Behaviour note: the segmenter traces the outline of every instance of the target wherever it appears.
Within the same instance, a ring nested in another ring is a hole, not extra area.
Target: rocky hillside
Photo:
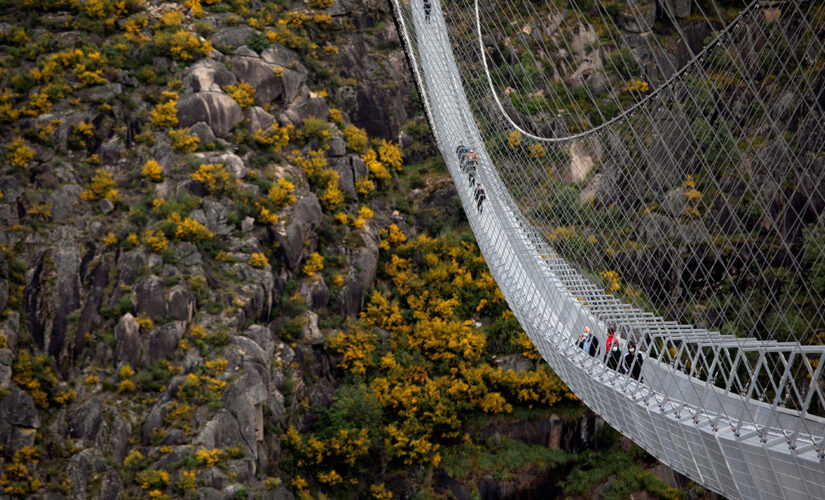
[[[4,157],[0,183],[0,496],[49,498],[271,498],[479,496],[497,498],[550,494],[585,495],[592,489],[615,495],[644,490],[663,498],[693,498],[701,494],[622,441],[581,406],[537,356],[505,304],[468,231],[451,184],[434,153],[386,4],[372,1],[148,0],[3,0],[0,18],[0,140]]]

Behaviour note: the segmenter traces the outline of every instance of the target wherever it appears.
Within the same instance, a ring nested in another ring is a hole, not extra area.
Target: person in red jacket
[[[611,325],[612,326],[608,326],[606,342],[605,359],[606,360],[609,353],[610,353],[611,347],[614,341],[618,344],[618,338],[615,333],[615,327]]]

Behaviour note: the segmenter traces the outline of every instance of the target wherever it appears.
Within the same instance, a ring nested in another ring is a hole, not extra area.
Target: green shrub
[[[167,359],[162,359],[152,364],[149,368],[140,371],[136,373],[133,379],[139,389],[144,392],[160,392],[167,384],[172,375],[170,368],[171,365]]]
[[[255,33],[250,39],[247,44],[248,47],[253,50],[259,54],[265,50],[270,47],[270,43],[268,39],[264,34],[260,33]]]
[[[622,77],[627,78],[638,76],[641,70],[636,58],[632,51],[629,47],[622,47],[621,49],[611,52],[609,56],[609,61],[612,66]]]

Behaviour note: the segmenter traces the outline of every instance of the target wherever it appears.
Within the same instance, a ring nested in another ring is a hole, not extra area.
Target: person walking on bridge
[[[484,189],[481,183],[479,183],[476,188],[474,197],[477,203],[477,210],[480,215],[482,213],[483,203],[486,198],[486,194]]]
[[[423,0],[423,5],[425,16],[425,21],[428,23],[430,19],[431,5],[431,0]]]
[[[618,342],[618,338],[615,333],[615,326],[610,325],[607,330],[607,334],[605,352],[605,359],[606,359],[611,350],[611,346],[614,341]]]
[[[460,161],[460,165],[463,171],[466,167],[466,163],[473,161],[477,162],[478,158],[477,154],[475,152],[472,148],[465,147],[462,152],[459,156]]]
[[[585,326],[581,337],[578,343],[578,347],[589,354],[591,356],[595,357],[599,355],[599,351],[598,348],[599,342],[597,338],[591,334],[589,327]]]
[[[620,373],[629,375],[636,380],[640,381],[642,366],[644,361],[640,353],[637,353],[637,347],[635,341],[631,340],[628,343],[628,349],[622,358],[621,364],[619,369]]]
[[[622,356],[618,341],[614,341],[610,349],[605,357],[605,362],[608,368],[615,371],[619,368]]]
[[[468,176],[469,186],[472,187],[475,183],[476,177],[475,179],[477,163],[475,159],[468,159],[464,166],[463,170]]]

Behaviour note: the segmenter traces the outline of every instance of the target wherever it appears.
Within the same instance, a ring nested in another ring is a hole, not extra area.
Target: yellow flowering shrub
[[[143,242],[154,252],[160,252],[168,248],[168,240],[162,231],[152,229],[148,229],[143,233],[142,238]]]
[[[6,158],[12,166],[26,168],[35,157],[35,153],[33,149],[26,145],[21,137],[15,137],[6,147]]]
[[[155,44],[167,55],[178,61],[189,61],[200,57],[207,56],[212,50],[211,43],[183,29],[172,32],[160,32],[155,35]]]
[[[163,179],[163,169],[161,165],[154,159],[149,159],[144,165],[142,171],[142,175],[149,180],[153,182],[161,182]]]
[[[146,42],[150,41],[152,39],[143,33],[143,31],[148,25],[148,20],[146,16],[142,14],[138,14],[133,16],[126,20],[123,27],[124,31],[124,38],[129,41],[136,43],[138,46],[142,46]]]
[[[313,276],[317,272],[323,270],[324,266],[324,258],[317,252],[313,252],[307,259],[303,267],[303,273],[307,276]]]
[[[481,313],[493,319],[491,327],[507,333],[510,352],[523,352],[528,359],[538,359],[538,354],[515,321],[476,247],[472,244],[443,237],[434,239],[422,234],[410,241],[396,225],[380,231],[382,248],[390,253],[380,265],[381,281],[394,289],[392,295],[377,290],[373,292],[358,319],[350,322],[325,341],[325,348],[334,353],[342,370],[370,381],[364,388],[365,397],[374,398],[382,410],[382,454],[397,464],[435,466],[441,463],[441,447],[461,440],[465,417],[481,413],[498,414],[511,412],[515,406],[551,406],[565,399],[575,401],[575,397],[546,365],[520,373],[492,366],[486,362],[489,334],[474,326],[472,318]],[[333,432],[303,437],[291,428],[281,441],[297,467],[312,470],[316,477],[334,470],[346,481],[349,464],[339,461],[329,452],[336,447]],[[367,434],[370,439],[379,439],[379,434]]]
[[[309,0],[309,4],[311,8],[319,10],[325,9],[331,6],[334,0]]]
[[[166,219],[175,225],[174,238],[191,241],[199,241],[209,239],[215,236],[206,227],[197,221],[190,217],[183,218],[179,213],[174,212]]]
[[[171,129],[168,133],[174,149],[179,152],[184,153],[190,153],[196,151],[200,142],[199,138],[197,136],[189,135],[187,129]]]
[[[281,208],[295,203],[296,199],[295,195],[293,194],[294,188],[294,184],[286,179],[284,178],[279,178],[271,187],[267,195],[268,200],[278,208]]]
[[[121,378],[129,378],[133,376],[135,372],[134,371],[129,364],[125,364],[123,365],[122,365],[118,372],[118,376]]]
[[[18,109],[14,109],[14,93],[8,89],[4,89],[0,95],[0,122],[7,123],[16,121],[20,113]]]
[[[174,10],[167,10],[161,17],[159,21],[160,25],[164,27],[179,27],[182,23],[184,19],[183,14],[178,11]]]
[[[696,206],[689,205],[685,207],[684,211],[684,215],[686,218],[693,219],[698,218],[702,215],[701,214],[699,210]]]
[[[576,230],[574,226],[556,226],[548,235],[549,241],[554,242],[565,242],[569,241],[576,236]]]
[[[393,496],[392,492],[386,489],[384,483],[378,483],[370,486],[369,491],[371,496],[376,500],[392,500]]]
[[[159,127],[174,127],[178,125],[177,108],[177,94],[175,97],[160,103],[151,110],[150,117],[152,125]]]
[[[347,224],[349,220],[349,218],[346,213],[342,212],[338,212],[333,216],[336,221],[343,225]]]
[[[269,264],[266,256],[262,253],[253,253],[250,257],[248,262],[252,267],[261,268],[265,268]]]
[[[135,479],[142,489],[147,490],[162,489],[169,485],[170,479],[168,472],[162,470],[148,469],[147,470],[139,471],[135,477]]]
[[[378,160],[378,155],[374,149],[369,149],[362,157],[366,165],[371,176],[380,182],[384,182],[389,181],[392,177],[390,172],[382,162]]]
[[[132,450],[124,459],[123,464],[124,468],[130,469],[139,467],[144,458],[143,454],[138,450]]]
[[[241,81],[236,83],[229,85],[223,87],[223,90],[230,96],[243,108],[254,106],[255,102],[255,88],[247,82]]]
[[[272,153],[277,153],[285,148],[294,132],[294,128],[291,124],[284,127],[279,126],[275,121],[271,126],[265,130],[259,129],[253,134],[253,138],[259,145],[267,147]]]
[[[197,487],[197,473],[193,470],[183,470],[180,474],[176,484],[176,488],[180,491],[185,492],[193,490]]]
[[[541,158],[545,155],[547,150],[541,143],[535,143],[530,145],[529,149],[529,153],[531,158]]]
[[[410,333],[411,329],[404,318],[399,305],[398,301],[390,302],[384,294],[376,290],[372,294],[369,301],[366,305],[365,310],[360,313],[360,319],[369,327],[375,326],[388,331],[402,335],[406,335]]]
[[[311,116],[306,118],[297,133],[297,138],[303,143],[315,139],[323,145],[332,137],[332,127],[325,121]]]
[[[48,94],[44,91],[36,92],[31,95],[23,111],[25,115],[32,116],[38,116],[48,112],[51,110],[52,104]]]
[[[6,495],[23,498],[29,497],[34,494],[42,487],[43,483],[34,476],[34,470],[39,461],[39,450],[35,447],[23,446],[15,451],[10,461],[5,464],[2,475],[0,475],[0,487]],[[31,472],[28,467],[32,468]]]
[[[206,330],[202,325],[198,324],[193,324],[190,328],[190,334],[193,338],[198,339],[202,339],[206,338]]]
[[[34,204],[27,212],[28,215],[37,216],[41,217],[44,219],[48,219],[52,218],[52,208],[50,203],[42,203],[40,204]]]
[[[270,210],[265,206],[259,202],[256,202],[256,206],[259,210],[257,219],[259,223],[265,224],[276,225],[279,220],[278,214]]]
[[[396,224],[391,224],[387,229],[383,229],[379,232],[382,238],[379,244],[380,249],[388,250],[389,249],[407,241],[406,235],[400,230]]]
[[[317,477],[320,483],[325,484],[332,486],[340,484],[343,482],[342,477],[334,470],[325,473],[323,472],[318,474]]]
[[[400,173],[403,162],[403,155],[398,145],[392,143],[382,139],[378,149],[378,153],[382,162],[392,170]]]
[[[325,344],[327,348],[340,355],[339,366],[353,373],[360,374],[365,373],[367,368],[374,365],[373,355],[375,351],[375,344],[376,340],[374,334],[362,329],[357,329],[346,333],[340,331],[328,338]]]
[[[201,0],[183,0],[183,5],[189,9],[192,16],[196,18],[201,18],[204,13]]]
[[[368,139],[366,131],[353,125],[349,125],[343,129],[343,130],[348,148],[355,152],[361,152],[368,146]]]
[[[599,273],[604,280],[606,284],[605,288],[607,293],[613,294],[621,288],[619,276],[617,272],[612,270],[606,270]]]
[[[119,381],[116,388],[118,393],[130,393],[136,391],[136,386],[134,382],[131,378],[126,378]]]
[[[224,372],[228,365],[228,361],[223,358],[217,358],[219,359],[210,360],[205,363],[204,370],[206,374],[212,376],[216,376]]]
[[[636,92],[645,93],[649,91],[650,87],[648,83],[640,80],[635,79],[631,79],[624,87],[623,85],[623,90],[627,92]]]
[[[373,218],[374,214],[373,210],[369,207],[365,206],[362,205],[359,210],[358,212],[358,216],[364,219],[369,219]]]
[[[318,198],[324,208],[330,211],[334,211],[344,203],[344,193],[340,188],[338,183],[339,179],[339,174],[333,170],[328,170],[329,178],[326,184],[326,188],[321,193]]]
[[[227,386],[227,382],[218,377],[217,369],[202,370],[201,374],[191,373],[187,374],[176,395],[176,407],[180,411],[174,416],[167,416],[167,423],[184,430],[188,433],[192,431],[191,422],[192,406],[207,404],[213,409],[220,409],[222,395]],[[207,342],[211,337],[206,337]]]
[[[223,163],[217,164],[203,164],[191,175],[192,179],[202,182],[206,186],[210,193],[218,195],[228,195],[234,192],[240,181],[234,177],[232,173],[228,171]]]
[[[521,132],[517,130],[512,130],[508,135],[508,143],[511,148],[515,149],[519,147],[522,141],[522,136]]]
[[[118,195],[116,188],[116,183],[112,174],[103,168],[97,168],[88,188],[81,193],[81,199],[88,201],[94,201],[105,197],[111,201],[117,201]]]
[[[330,120],[334,123],[339,124],[339,125],[343,123],[343,115],[340,109],[332,107],[330,107],[329,110],[330,116]]]
[[[685,190],[684,195],[688,202],[688,204],[685,208],[684,212],[684,216],[688,218],[696,218],[700,217],[699,204],[702,198],[702,192],[696,189],[696,185],[692,175],[688,175],[684,183]]]
[[[153,329],[154,325],[151,319],[147,316],[142,314],[137,317],[136,320],[141,330],[148,330]]]
[[[355,182],[355,188],[357,193],[361,196],[370,196],[375,189],[375,185],[369,178],[363,178],[359,179]]]
[[[202,448],[197,449],[195,456],[197,463],[203,466],[210,467],[217,465],[221,461],[223,457],[223,451],[217,448],[212,449]]]
[[[287,157],[293,164],[300,166],[307,175],[310,182],[316,185],[321,184],[325,184],[327,179],[325,176],[330,171],[327,167],[327,160],[323,150],[318,150],[310,149],[306,157],[299,151],[295,151]]]

